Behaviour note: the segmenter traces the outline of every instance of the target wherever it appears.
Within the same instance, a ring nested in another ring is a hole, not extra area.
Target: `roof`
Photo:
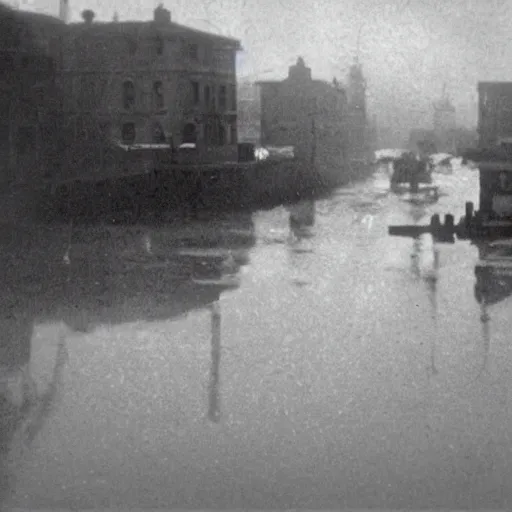
[[[240,40],[188,27],[174,22],[166,23],[161,23],[150,20],[151,21],[95,22],[89,24],[83,22],[75,23],[71,23],[67,25],[69,31],[95,35],[103,33],[127,33],[150,34],[155,33],[173,35],[181,35],[214,41],[232,47],[238,51],[242,49]]]
[[[487,82],[483,81],[485,82],[478,82],[478,90],[485,89],[497,89],[504,90],[506,89],[511,90],[512,88],[512,82],[508,81],[501,81]]]

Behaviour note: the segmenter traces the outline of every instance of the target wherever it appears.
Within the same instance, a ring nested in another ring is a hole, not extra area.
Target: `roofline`
[[[512,87],[512,81],[479,81],[477,85],[478,89],[485,87],[498,87],[507,85]]]
[[[106,28],[115,27],[121,30],[123,26],[131,26],[142,27],[153,26],[164,29],[169,29],[170,31],[183,32],[193,34],[201,37],[231,44],[239,51],[242,51],[241,41],[238,39],[218,34],[197,29],[171,21],[169,24],[162,24],[158,23],[153,20],[133,20],[135,21],[127,20],[118,22],[110,21],[98,21],[88,25],[83,22],[74,22],[66,25],[70,30],[83,27],[84,30],[99,28]]]

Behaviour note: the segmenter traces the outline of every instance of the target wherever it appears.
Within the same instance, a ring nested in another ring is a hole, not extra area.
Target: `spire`
[[[117,11],[115,11],[113,17],[113,22],[119,22],[119,16]]]

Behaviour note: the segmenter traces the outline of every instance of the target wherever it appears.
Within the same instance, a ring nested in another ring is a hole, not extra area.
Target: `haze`
[[[242,40],[244,51],[239,56],[238,79],[279,79],[286,75],[288,66],[301,54],[317,78],[344,77],[359,45],[359,54],[367,77],[370,114],[376,115],[378,124],[391,127],[405,134],[412,127],[431,127],[431,104],[440,96],[444,82],[457,110],[457,121],[460,126],[474,127],[476,123],[476,83],[480,80],[512,80],[512,45],[509,22],[512,5],[512,0],[395,0],[319,0],[311,2],[300,0],[197,0],[193,3],[182,0],[166,1],[165,6],[171,10],[174,21],[198,28],[233,36]],[[108,4],[98,0],[70,0],[70,21],[79,21],[82,9],[89,8],[95,10],[98,20],[111,20],[114,12],[118,11],[119,19],[151,19],[153,9],[159,1],[127,3],[121,0],[113,0]],[[10,1],[21,9],[58,14],[58,0]]]

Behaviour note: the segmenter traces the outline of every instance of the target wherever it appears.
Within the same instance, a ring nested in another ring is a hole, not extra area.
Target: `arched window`
[[[128,80],[123,83],[123,106],[126,110],[132,108],[135,104],[135,87],[132,81]]]
[[[126,122],[128,123],[124,123],[122,127],[122,131],[121,135],[123,143],[128,144],[133,144],[135,140],[136,135],[135,124],[132,122]]]

